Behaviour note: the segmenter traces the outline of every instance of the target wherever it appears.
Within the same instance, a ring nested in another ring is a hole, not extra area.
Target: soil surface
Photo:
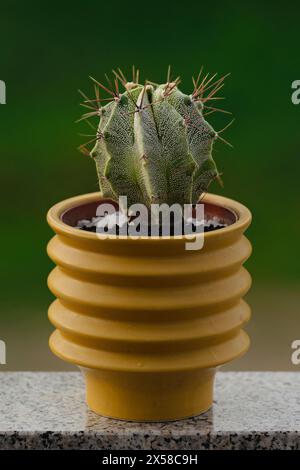
[[[97,231],[97,224],[99,224],[100,218],[98,217],[94,217],[90,220],[84,219],[77,222],[76,228],[86,231],[96,233]],[[222,222],[215,217],[212,219],[206,220],[204,224],[204,232],[209,232],[213,231],[218,230],[227,226],[227,224],[221,223]],[[110,221],[107,226],[105,230],[101,223],[101,232],[98,230],[99,233],[103,232],[109,233],[110,232],[114,234],[119,234],[119,227],[122,226]],[[193,232],[197,233],[197,226],[200,225],[193,221],[191,225],[193,228]],[[170,226],[170,236],[174,235],[174,227]],[[159,231],[159,235],[162,236],[162,229],[160,226]],[[151,236],[151,230],[149,226],[148,236]],[[123,220],[122,222],[124,223],[128,222]],[[184,230],[181,231],[184,233]]]

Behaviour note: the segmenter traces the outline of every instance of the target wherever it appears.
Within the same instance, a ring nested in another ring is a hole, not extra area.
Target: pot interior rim
[[[96,215],[96,209],[99,205],[99,202],[113,204],[117,210],[118,204],[111,200],[102,198],[99,192],[72,197],[58,203],[49,210],[47,218],[49,223],[52,228],[57,229],[61,232],[67,232],[77,237],[92,238],[101,238],[99,234],[78,229],[75,226],[78,221],[84,219],[90,219]],[[243,227],[247,228],[251,221],[251,213],[247,208],[238,202],[231,199],[209,193],[206,193],[201,202],[204,204],[205,216],[211,217],[216,216],[225,222],[228,226],[204,233],[205,238],[223,234],[226,232],[238,229]],[[185,234],[173,236],[144,236],[136,237],[136,239],[150,240],[161,239],[185,239]],[[108,239],[129,239],[131,237],[115,235],[104,235]]]

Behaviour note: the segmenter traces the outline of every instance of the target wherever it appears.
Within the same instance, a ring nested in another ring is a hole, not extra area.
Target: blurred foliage
[[[235,145],[233,150],[220,142],[216,144],[215,158],[223,174],[224,188],[214,185],[211,191],[237,199],[248,206],[253,212],[253,223],[248,233],[255,249],[248,265],[255,281],[288,282],[299,280],[299,180],[300,158],[299,123],[300,107],[291,104],[291,82],[300,78],[299,29],[300,2],[289,2],[289,7],[271,1],[231,2],[189,2],[185,4],[162,2],[137,5],[116,1],[59,2],[11,1],[1,5],[0,30],[0,78],[7,84],[7,105],[0,107],[0,123],[1,183],[3,206],[1,238],[1,300],[9,304],[13,301],[24,305],[39,304],[46,305],[50,297],[45,282],[52,265],[46,254],[46,244],[52,233],[45,223],[46,210],[55,202],[73,195],[97,190],[97,180],[93,161],[77,152],[76,147],[83,141],[78,132],[89,132],[87,125],[74,123],[81,113],[77,89],[93,92],[88,75],[104,80],[104,73],[118,66],[128,72],[133,63],[140,67],[144,78],[160,81],[166,76],[167,66],[171,63],[175,75],[180,74],[184,91],[192,89],[191,77],[204,64],[206,71],[223,73],[232,72],[224,88],[226,99],[221,106],[231,111],[237,120],[223,136]],[[212,114],[210,121],[218,131],[231,119],[226,115]]]

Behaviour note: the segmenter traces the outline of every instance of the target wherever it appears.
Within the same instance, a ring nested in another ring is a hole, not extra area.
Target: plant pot
[[[242,266],[251,253],[251,245],[243,234],[252,219],[248,208],[232,200],[208,193],[203,200],[207,214],[218,215],[232,225],[204,234],[204,247],[200,250],[185,250],[185,236],[134,239],[114,236],[103,239],[98,234],[82,231],[73,227],[80,218],[92,218],[100,201],[99,192],[72,198],[57,204],[48,212],[48,222],[56,234],[48,246],[48,254],[57,266],[49,275],[49,288],[57,298],[49,308],[49,319],[57,329],[50,338],[51,350],[62,359],[78,365],[83,371],[86,381],[88,406],[101,415],[122,419],[144,421],[173,420],[198,415],[211,407],[213,399],[213,386],[216,367],[240,356],[248,349],[249,340],[242,328],[250,316],[250,309],[242,298],[251,285],[250,275]]]

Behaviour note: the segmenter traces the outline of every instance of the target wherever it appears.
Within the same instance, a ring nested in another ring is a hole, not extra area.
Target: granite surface
[[[218,372],[216,381],[214,406],[210,411],[198,417],[170,423],[137,423],[121,421],[100,417],[87,409],[84,400],[84,384],[80,373],[15,373],[1,372],[0,377],[0,449],[121,449],[171,450],[226,449],[300,449],[300,374],[296,372]]]

